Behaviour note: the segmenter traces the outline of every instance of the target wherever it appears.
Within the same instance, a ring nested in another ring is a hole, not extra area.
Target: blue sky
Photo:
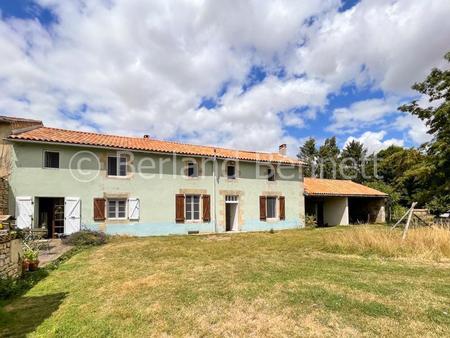
[[[305,3],[290,1],[260,4],[250,1],[211,1],[190,3],[174,1],[91,1],[21,0],[0,2],[0,43],[4,50],[0,59],[0,114],[38,118],[50,126],[132,135],[148,134],[160,138],[249,149],[273,151],[281,143],[287,143],[291,154],[309,136],[321,141],[335,134],[341,146],[352,139],[359,139],[373,152],[393,144],[416,146],[428,140],[427,129],[420,120],[396,111],[399,105],[414,98],[427,102],[410,90],[411,84],[424,78],[433,66],[442,66],[442,58],[449,46],[442,31],[449,31],[450,4],[445,1],[433,0],[426,4],[419,0],[312,1]]]

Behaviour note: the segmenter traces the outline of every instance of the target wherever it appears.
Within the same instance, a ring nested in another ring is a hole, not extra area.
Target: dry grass
[[[24,295],[0,307],[0,337],[212,337],[353,337],[357,336],[410,337],[450,337],[450,270],[447,264],[426,260],[411,264],[399,260],[324,251],[324,238],[338,239],[342,236],[354,237],[359,228],[334,228],[282,231],[274,233],[250,233],[210,236],[179,236],[152,238],[121,238],[102,246],[80,252],[54,270]],[[382,227],[374,227],[375,232],[385,231]]]
[[[402,242],[402,231],[398,229],[392,230],[386,228],[362,227],[357,228],[352,231],[346,231],[338,233],[329,233],[324,236],[326,248],[333,252],[348,253],[367,255],[378,255],[384,257],[411,257],[437,261],[441,261],[450,259],[450,230],[435,228],[424,228],[410,229],[407,234],[407,238]]]

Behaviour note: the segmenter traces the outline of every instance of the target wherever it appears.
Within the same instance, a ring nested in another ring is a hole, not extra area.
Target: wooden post
[[[408,216],[407,222],[402,236],[402,240],[404,240],[406,237],[412,217],[412,216],[414,212],[414,208],[417,203],[418,202],[413,202],[411,207],[410,212]]]
[[[411,207],[400,219],[391,229],[394,229],[399,223],[400,225],[400,223],[409,213],[411,209]]]

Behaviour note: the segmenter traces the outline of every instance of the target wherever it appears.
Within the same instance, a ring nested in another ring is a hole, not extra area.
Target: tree
[[[340,150],[337,145],[336,141],[336,137],[332,137],[326,139],[324,143],[319,149],[318,156],[319,172],[319,176],[322,178],[334,179],[339,177],[338,169],[339,167],[339,156]]]
[[[367,150],[361,142],[354,140],[350,141],[342,151],[340,161],[344,177],[348,177],[356,182],[361,183],[363,182],[363,168],[366,158]]]
[[[408,104],[402,105],[399,109],[404,112],[408,112],[419,117],[429,128],[428,133],[432,135],[433,139],[428,143],[424,145],[428,155],[426,162],[426,183],[427,189],[421,192],[421,198],[427,201],[427,205],[436,213],[442,212],[449,208],[450,202],[450,92],[450,69],[444,70],[434,68],[424,81],[419,83],[415,83],[412,88],[427,97],[431,105],[427,107],[423,107],[419,105],[418,100],[414,100]],[[450,52],[445,55],[445,59],[450,63]]]
[[[315,139],[310,137],[299,149],[299,153],[297,156],[298,158],[306,163],[306,165],[304,168],[304,177],[312,177],[316,176],[316,167],[317,161],[318,151],[316,147]]]

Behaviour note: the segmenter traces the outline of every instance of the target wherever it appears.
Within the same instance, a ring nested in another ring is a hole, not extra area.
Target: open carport
[[[324,226],[343,225],[363,223],[385,223],[385,202],[387,194],[360,184],[347,180],[318,179],[318,178],[304,178],[305,210],[306,215],[312,215],[316,217],[318,226]]]

